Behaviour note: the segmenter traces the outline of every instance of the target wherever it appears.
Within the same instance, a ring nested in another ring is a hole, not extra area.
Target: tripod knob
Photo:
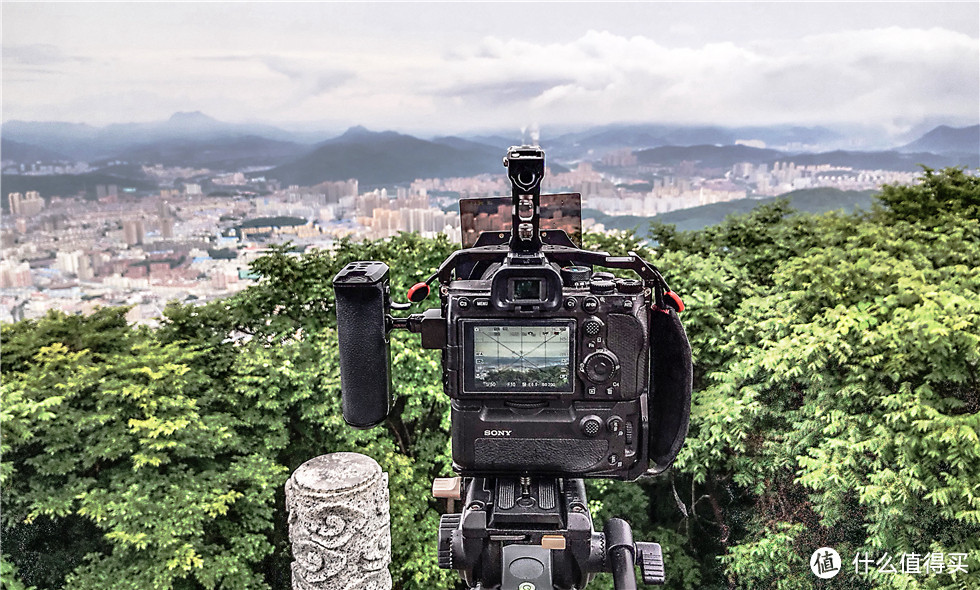
[[[454,538],[461,521],[461,514],[445,514],[441,516],[437,542],[437,555],[438,567],[442,569],[455,569],[453,566],[454,559],[453,550]]]

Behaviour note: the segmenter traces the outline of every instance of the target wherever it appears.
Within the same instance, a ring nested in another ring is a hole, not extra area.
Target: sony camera
[[[453,468],[463,477],[546,476],[560,478],[598,477],[629,480],[666,469],[679,451],[688,428],[692,380],[691,348],[677,314],[684,307],[656,267],[633,253],[623,257],[582,249],[573,242],[581,222],[579,195],[540,195],[541,181],[545,173],[543,150],[534,146],[510,147],[504,160],[512,186],[512,197],[464,202],[463,237],[477,235],[471,246],[454,252],[429,278],[410,289],[408,299],[421,302],[438,279],[441,306],[406,317],[392,317],[388,265],[375,260],[349,263],[334,277],[344,419],[351,425],[365,429],[383,421],[391,406],[392,389],[388,332],[404,328],[420,334],[423,347],[442,350],[443,386],[451,401]]]

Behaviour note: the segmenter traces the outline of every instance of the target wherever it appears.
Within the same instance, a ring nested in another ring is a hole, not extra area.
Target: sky
[[[292,129],[343,129],[352,125],[419,133],[452,133],[533,126],[576,127],[621,122],[734,125],[867,125],[898,134],[926,124],[970,125],[980,120],[980,2],[953,2],[505,3],[167,3],[24,3],[2,2],[2,120],[81,122],[91,124],[162,120],[179,111],[199,111],[223,121],[269,123]]]

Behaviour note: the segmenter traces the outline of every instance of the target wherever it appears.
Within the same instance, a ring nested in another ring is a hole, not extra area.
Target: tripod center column
[[[357,453],[341,452],[316,457],[304,463],[292,474],[285,486],[290,541],[294,560],[292,564],[292,590],[325,590],[329,589],[372,590],[391,590],[392,581],[388,568],[391,558],[391,545],[388,476],[372,458]]]

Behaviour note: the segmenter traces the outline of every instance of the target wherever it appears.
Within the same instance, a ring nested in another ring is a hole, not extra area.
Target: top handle
[[[544,151],[535,146],[516,146],[509,148],[504,160],[504,166],[508,168],[508,176],[512,185],[513,217],[510,247],[512,251],[524,253],[534,253],[539,251],[542,244],[539,231],[540,219],[540,198],[541,182],[544,176]]]

